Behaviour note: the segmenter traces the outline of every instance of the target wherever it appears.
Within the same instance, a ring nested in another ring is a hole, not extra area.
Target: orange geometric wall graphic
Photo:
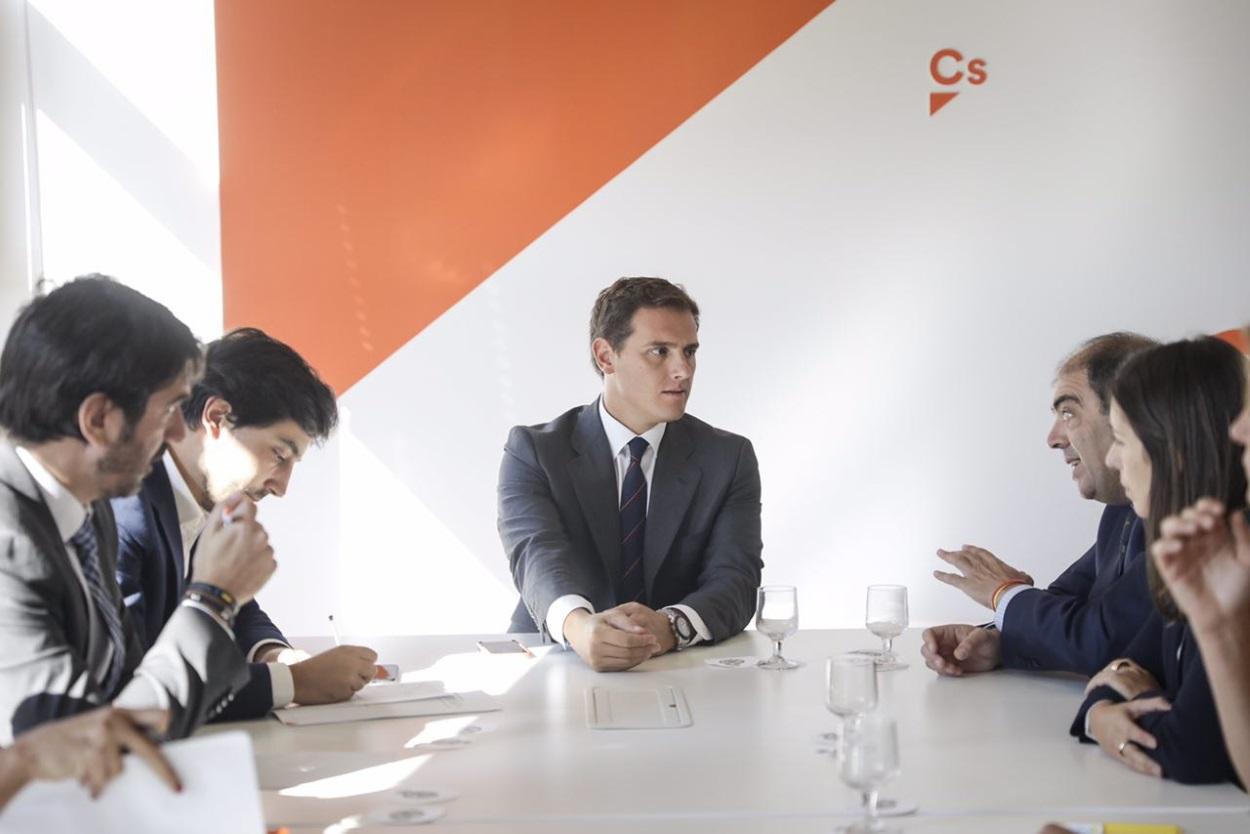
[[[343,392],[827,7],[834,0],[543,0],[464,0],[344,2],[340,0],[216,0],[220,132],[223,271],[226,326],[259,325],[303,352],[338,392]]]
[[[1216,334],[1218,338],[1223,339],[1239,349],[1243,353],[1250,355],[1250,339],[1248,336],[1250,329],[1235,329],[1226,331]]]

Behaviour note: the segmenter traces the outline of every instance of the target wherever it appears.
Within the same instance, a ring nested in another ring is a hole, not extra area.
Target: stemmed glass
[[[848,719],[870,712],[876,707],[878,700],[875,659],[861,655],[844,654],[830,657],[826,661],[826,677],[825,704],[828,711],[839,717],[842,725],[846,725]],[[838,742],[839,732],[833,731],[821,735],[822,740],[828,742]]]
[[[878,793],[881,786],[898,774],[900,768],[898,752],[896,724],[893,719],[880,713],[871,713],[851,719],[845,726],[838,775],[846,785],[861,792],[864,814],[863,824],[843,829],[848,832],[883,832],[878,813]]]
[[[867,629],[883,641],[883,650],[877,657],[877,666],[882,670],[894,670],[907,668],[907,664],[900,662],[892,650],[892,640],[901,634],[908,624],[907,588],[901,585],[870,585],[867,590],[866,613],[865,621]]]
[[[794,586],[763,586],[758,589],[757,600],[756,629],[761,633],[769,637],[774,643],[774,651],[772,656],[757,663],[758,668],[772,670],[786,670],[799,668],[803,663],[784,658],[781,653],[783,640],[797,630],[798,618],[797,591]]]

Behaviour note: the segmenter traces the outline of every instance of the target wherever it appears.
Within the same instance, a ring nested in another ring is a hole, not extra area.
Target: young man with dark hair
[[[928,666],[944,676],[989,670],[1001,665],[1023,669],[1061,671],[1092,675],[1121,653],[1149,615],[1152,605],[1146,580],[1143,524],[1130,507],[1117,474],[1104,463],[1112,440],[1109,389],[1118,367],[1133,353],[1156,343],[1138,334],[1117,332],[1089,339],[1060,364],[1054,384],[1052,410],[1056,418],[1046,439],[1049,447],[1061,450],[1081,496],[1105,504],[1095,544],[1046,589],[1033,588],[1033,579],[983,548],[967,545],[956,551],[938,550],[938,555],[961,573],[934,572],[936,578],[959,589],[994,612],[994,626],[983,628],[965,624],[937,626],[924,631],[922,652]]]
[[[592,361],[603,382],[603,395],[594,403],[572,409],[546,425],[513,427],[507,440],[498,483],[499,530],[521,598],[512,619],[511,632],[540,631],[570,647],[598,671],[628,669],[653,656],[706,641],[720,641],[741,631],[753,616],[761,571],[760,484],[757,462],[749,440],[712,427],[686,414],[698,346],[698,307],[682,288],[660,278],[622,278],[600,293],[591,317],[590,346]]]
[[[117,577],[129,608],[146,642],[153,643],[167,623],[199,556],[196,542],[211,506],[225,495],[239,491],[256,503],[268,495],[283,496],[295,465],[312,443],[326,439],[337,424],[337,407],[333,392],[292,348],[252,327],[233,331],[206,347],[203,377],[194,385],[180,412],[186,431],[173,441],[145,479],[138,494],[113,501],[120,543]],[[281,632],[254,600],[240,609],[233,632],[249,663],[249,681],[220,717],[225,720],[256,718],[290,703],[315,704],[345,700],[375,676],[375,652],[360,646],[340,646],[313,657],[292,649]]]
[[[199,345],[186,327],[159,304],[101,275],[77,279],[28,304],[17,317],[0,356],[0,424],[8,434],[0,443],[0,584],[0,745],[40,723],[111,703],[124,708],[168,710],[168,736],[183,737],[224,706],[247,677],[231,628],[240,603],[249,600],[276,568],[266,534],[254,517],[254,505],[239,494],[228,496],[209,515],[197,565],[185,592],[173,600],[170,621],[156,644],[146,650],[125,609],[115,580],[116,528],[107,498],[134,493],[165,443],[178,441],[185,432],[179,409],[199,371]]]

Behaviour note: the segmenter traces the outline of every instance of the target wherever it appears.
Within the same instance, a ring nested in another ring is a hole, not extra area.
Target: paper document
[[[106,787],[99,799],[93,801],[85,789],[73,781],[33,783],[21,791],[0,815],[0,830],[8,834],[47,834],[51,832],[91,832],[95,834],[167,834],[173,825],[180,834],[220,834],[226,832],[261,834],[265,831],[251,741],[247,733],[235,731],[164,744],[163,750],[183,784],[183,793],[175,793],[158,780],[146,763],[133,756],[125,756],[123,773]]]
[[[379,683],[366,686],[355,693],[350,700],[336,704],[324,705],[334,707],[364,704],[392,703],[419,700],[446,695],[444,686],[441,681],[418,681],[405,683]]]
[[[296,726],[351,722],[384,718],[410,717],[500,710],[501,706],[495,698],[482,692],[441,693],[441,684],[429,681],[439,687],[439,692],[432,695],[410,696],[403,700],[359,700],[355,698],[345,702],[334,704],[295,707],[275,711],[275,715],[283,724]],[[379,691],[397,687],[378,687]],[[408,686],[413,684],[403,684],[395,686]]]
[[[657,689],[615,689],[603,687],[593,687],[586,690],[584,696],[588,727],[592,729],[661,729],[690,727],[692,720],[684,693],[680,688],[665,686]]]

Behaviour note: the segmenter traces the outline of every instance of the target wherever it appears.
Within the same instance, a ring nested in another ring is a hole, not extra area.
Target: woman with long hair
[[[1250,784],[1250,580],[1250,519],[1242,512],[1228,513],[1222,501],[1208,495],[1178,514],[1165,519],[1160,526],[1160,537],[1150,549],[1158,570],[1193,631],[1211,683],[1227,749],[1243,785]],[[1243,447],[1242,468],[1250,475],[1250,390],[1244,408],[1230,430],[1231,438]],[[1250,345],[1250,328],[1245,329],[1243,344]]]
[[[1247,382],[1244,357],[1228,343],[1210,337],[1154,347],[1133,355],[1120,370],[1112,387],[1110,415],[1114,438],[1106,463],[1118,472],[1129,500],[1146,525],[1147,547],[1161,537],[1161,522],[1206,496],[1217,498],[1231,512],[1246,506],[1246,476],[1240,460],[1244,450],[1230,439],[1229,430],[1243,407]],[[1211,689],[1193,630],[1171,596],[1153,560],[1148,563],[1148,578],[1155,609],[1125,653],[1092,678],[1071,732],[1083,741],[1097,742],[1108,754],[1137,771],[1192,784],[1238,780],[1222,738]]]

